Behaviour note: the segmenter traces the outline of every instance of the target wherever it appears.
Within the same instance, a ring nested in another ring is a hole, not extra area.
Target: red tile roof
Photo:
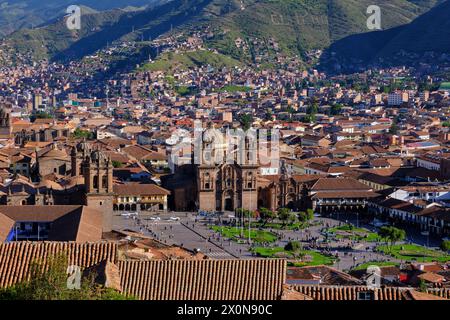
[[[275,300],[281,298],[286,275],[286,260],[268,260],[185,260],[151,261],[119,261],[119,267],[122,281],[121,285],[125,293],[146,300]]]
[[[117,195],[169,195],[170,191],[156,185],[152,184],[125,184],[121,185],[117,184],[113,186],[114,192]]]
[[[89,243],[53,242],[15,242],[11,243],[0,243],[0,288],[11,286],[25,280],[29,277],[30,268],[30,264],[34,261],[40,260],[44,261],[49,257],[62,253],[67,254],[69,265],[75,265],[84,268],[92,266],[104,260],[114,262],[116,262],[117,256],[117,244],[108,242]]]

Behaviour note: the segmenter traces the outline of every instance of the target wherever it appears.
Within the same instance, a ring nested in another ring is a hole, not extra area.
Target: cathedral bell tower
[[[12,131],[10,114],[5,108],[1,108],[0,106],[0,136],[3,137],[7,137],[11,136]]]
[[[85,198],[85,205],[96,210],[103,212],[103,232],[108,232],[112,230],[113,198],[114,198],[113,187],[113,167],[111,159],[107,157],[100,151],[96,150],[89,153],[86,157],[82,165],[83,169],[83,174],[85,182],[85,189],[86,193]]]

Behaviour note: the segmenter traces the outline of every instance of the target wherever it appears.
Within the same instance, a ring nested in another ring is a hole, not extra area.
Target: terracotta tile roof
[[[367,191],[361,190],[363,191],[344,191],[338,192],[340,191],[332,192],[318,192],[311,198],[316,199],[330,199],[349,198],[362,198],[364,199],[369,198],[373,198],[378,196],[380,195],[371,191]]]
[[[133,146],[128,146],[120,150],[129,156],[135,158],[135,159],[140,161],[143,157],[147,156],[152,153],[152,151],[142,146],[138,145],[131,145]]]
[[[58,242],[14,242],[10,243],[0,243],[0,287],[7,287],[27,279],[31,262],[38,260],[44,260],[59,253],[65,252],[68,257],[70,265],[76,265],[82,268],[87,268],[105,260],[115,262],[117,258],[117,244],[109,242],[86,243]]]
[[[439,297],[447,299],[450,299],[450,288],[432,288],[434,289],[429,289],[428,288],[427,293],[432,294]]]
[[[427,293],[421,292],[414,290],[408,290],[404,292],[405,300],[448,300],[448,296],[447,298],[433,294],[434,293]]]
[[[446,278],[442,276],[432,272],[425,272],[419,275],[418,276],[419,279],[422,279],[428,282],[435,283],[440,283],[444,281],[445,279]]]
[[[103,214],[99,211],[86,207],[82,207],[79,209],[71,212],[57,219],[52,223],[49,234],[49,240],[64,241],[75,241],[80,243],[87,242],[94,242],[102,239],[102,232]]]
[[[5,242],[12,229],[15,223],[15,221],[7,216],[1,213],[0,214],[0,242]]]
[[[348,274],[331,267],[322,265],[322,266],[294,267],[287,268],[287,284],[300,285],[299,281],[309,281],[311,280],[320,281],[321,285],[361,285],[362,281]]]
[[[312,186],[311,190],[316,191],[329,191],[336,190],[334,191],[349,190],[347,191],[354,190],[361,191],[366,190],[370,190],[370,187],[362,183],[357,180],[349,178],[321,178]]]
[[[286,260],[190,260],[146,261],[119,261],[119,267],[121,274],[121,286],[126,294],[132,295],[144,300],[275,300],[281,298],[286,275]]]
[[[288,286],[287,285],[284,289],[283,294],[281,298],[281,300],[293,301],[304,300],[314,300],[311,297],[301,293],[293,289]]]
[[[125,184],[121,185],[117,184],[113,186],[114,193],[117,195],[169,195],[170,193],[169,191],[163,188],[153,184]]]
[[[101,212],[84,206],[75,206],[59,205],[57,206],[0,206],[0,214],[5,216],[16,222],[51,222],[51,226],[49,231],[48,240],[53,241],[74,241],[78,242],[99,241],[102,237],[102,224],[103,218]]]
[[[358,293],[371,291],[372,290],[365,286],[292,286],[292,288],[303,294],[307,295],[315,300],[325,301],[334,300],[348,300],[352,301],[354,300],[358,300]],[[378,288],[373,290],[375,300],[405,300],[403,293],[403,291],[408,289],[393,287],[388,287],[384,288]]]

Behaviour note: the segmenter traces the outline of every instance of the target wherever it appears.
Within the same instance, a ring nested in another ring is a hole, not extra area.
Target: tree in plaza
[[[300,242],[298,241],[289,241],[286,245],[284,249],[287,251],[297,251],[301,249],[302,247]]]
[[[299,212],[298,215],[298,219],[299,221],[304,223],[309,221],[313,219],[314,217],[314,211],[311,209],[307,209],[307,211],[305,212]]]
[[[390,242],[391,246],[392,247],[397,242],[404,240],[406,237],[406,233],[404,230],[400,229],[390,226],[385,226],[381,227],[378,233],[380,237],[386,240],[386,242]]]
[[[290,224],[294,223],[297,219],[297,217],[295,213],[293,213],[290,209],[286,208],[280,208],[278,211],[278,219],[282,221],[283,223],[283,227],[287,225],[288,223]]]
[[[238,217],[243,218],[253,218],[255,216],[255,212],[252,211],[247,209],[242,208],[238,208],[236,211]]]
[[[268,222],[273,220],[277,217],[277,213],[266,208],[261,208],[259,213],[262,220],[264,221],[262,226],[264,227]]]
[[[288,217],[288,223],[291,225],[297,222],[298,220],[297,214],[293,212],[291,212]]]
[[[441,244],[441,249],[446,252],[450,251],[450,241],[448,240],[444,240]]]
[[[302,246],[300,242],[298,241],[289,241],[284,248],[285,250],[291,252],[294,257],[298,257],[303,255],[302,252]]]

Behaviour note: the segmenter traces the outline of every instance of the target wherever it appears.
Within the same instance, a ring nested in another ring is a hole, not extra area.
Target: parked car
[[[178,221],[181,219],[178,217],[170,217],[169,220],[172,221]]]

